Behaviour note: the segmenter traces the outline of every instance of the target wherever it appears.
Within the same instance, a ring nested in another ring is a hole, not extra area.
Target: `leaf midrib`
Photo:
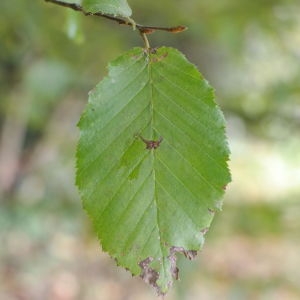
[[[158,230],[158,234],[160,249],[160,255],[162,259],[162,267],[165,273],[167,273],[165,262],[165,259],[163,259],[165,250],[164,252],[163,250],[164,248],[161,230],[160,225],[159,207],[158,202],[157,188],[156,177],[155,169],[156,149],[151,149],[152,165],[153,172],[154,192],[154,201],[156,209],[156,221]],[[151,105],[151,138],[154,138],[154,101],[153,96],[154,88],[154,84],[152,76],[152,67],[151,69],[152,64],[151,60],[148,56],[149,61],[148,65],[149,79],[149,83],[151,87],[150,91],[151,91],[150,97]]]

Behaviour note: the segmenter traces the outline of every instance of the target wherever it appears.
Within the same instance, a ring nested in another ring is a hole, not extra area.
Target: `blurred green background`
[[[234,180],[228,188],[222,213],[217,214],[202,251],[193,263],[180,260],[180,279],[165,300],[214,299],[274,299],[287,300],[300,299],[300,30],[300,2],[296,0],[266,0],[262,1],[234,0],[203,1],[199,0],[129,0],[136,21],[143,24],[169,26],[183,24],[188,26],[190,30],[179,34],[157,33],[149,37],[152,46],[164,45],[178,47],[193,62],[216,89],[217,99],[227,119],[229,140],[232,152],[230,164]],[[143,46],[140,37],[129,28],[95,17],[88,17],[42,1],[17,0],[0,2],[0,248],[0,300],[74,300],[137,300],[156,299],[154,292],[138,278],[132,279],[129,273],[115,266],[114,261],[102,252],[81,204],[74,183],[74,158],[78,131],[76,124],[87,100],[87,94],[105,74],[107,62],[134,46]]]

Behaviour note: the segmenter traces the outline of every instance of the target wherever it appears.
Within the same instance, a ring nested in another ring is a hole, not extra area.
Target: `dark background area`
[[[179,48],[193,62],[216,89],[217,101],[223,110],[227,121],[229,141],[232,152],[230,164],[234,181],[229,185],[222,212],[217,214],[202,251],[193,263],[181,260],[180,279],[165,300],[214,299],[270,299],[287,300],[300,299],[300,203],[300,17],[300,1],[282,0],[257,1],[235,0],[201,1],[197,0],[168,0],[162,1],[130,0],[130,4],[134,12],[133,18],[139,23],[150,25],[172,26],[181,24],[189,26],[189,30],[180,34],[156,33],[149,37],[152,47],[163,45]],[[76,124],[87,101],[87,93],[105,76],[107,63],[132,47],[143,45],[139,35],[131,29],[100,18],[85,16],[43,1],[16,0],[0,2],[0,255],[0,300],[38,300],[42,299],[67,300],[136,300],[156,299],[154,292],[138,278],[132,279],[129,273],[118,267],[101,249],[81,204],[74,182],[75,148],[79,133]]]

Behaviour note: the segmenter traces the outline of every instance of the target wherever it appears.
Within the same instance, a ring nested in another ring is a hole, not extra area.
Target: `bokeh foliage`
[[[218,101],[225,113],[232,152],[231,163],[233,182],[229,188],[223,212],[218,215],[196,266],[184,265],[186,271],[178,288],[167,299],[275,299],[275,295],[281,299],[299,299],[300,293],[297,280],[300,268],[299,253],[300,139],[300,74],[299,59],[300,39],[299,2],[290,0],[251,1],[241,0],[200,1],[169,0],[159,1],[132,0],[133,18],[139,23],[161,25],[188,25],[189,31],[176,35],[158,33],[150,37],[151,46],[165,45],[177,47],[193,61],[216,89]],[[120,26],[98,18],[85,17],[44,2],[16,0],[0,2],[0,185],[0,236],[2,247],[0,253],[0,298],[46,299],[46,295],[52,299],[125,299],[152,299],[152,294],[139,280],[133,281],[128,274],[114,267],[107,256],[99,253],[98,247],[82,209],[74,184],[74,159],[75,145],[78,135],[76,124],[87,99],[87,92],[105,75],[107,62],[132,47],[143,45],[139,36],[129,28]]]

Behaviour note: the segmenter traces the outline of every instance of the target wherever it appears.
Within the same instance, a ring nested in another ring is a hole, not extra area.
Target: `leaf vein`
[[[184,213],[188,218],[189,219],[190,219],[195,226],[198,227],[198,225],[193,219],[190,215],[178,201],[171,195],[169,191],[166,190],[166,189],[160,181],[156,179],[156,181],[161,187],[170,197],[171,201],[172,199],[175,204],[176,202],[177,207],[179,207]]]
[[[118,135],[116,135],[110,143],[98,153],[92,161],[86,163],[85,165],[86,166],[81,169],[83,172],[90,168],[90,166],[93,166],[95,162],[99,159],[103,153],[103,152],[107,151],[112,144],[116,142],[130,126],[146,111],[149,105],[147,105],[133,120],[125,127],[120,131]],[[133,138],[134,138],[132,142],[125,150],[120,157],[122,157],[127,149],[133,144],[135,140],[134,135]],[[148,122],[147,124],[144,128],[144,129],[148,126]],[[99,149],[95,148],[95,151]]]
[[[197,96],[193,95],[186,90],[188,89],[183,89],[182,87],[178,85],[173,83],[169,78],[164,75],[158,70],[156,70],[158,74],[162,77],[167,81],[169,82],[169,84],[173,86],[179,90],[180,90],[185,94],[189,96],[191,98],[197,101],[197,103],[201,105],[206,107],[206,109],[211,110],[211,108],[206,102],[200,101],[199,102],[199,98]]]
[[[128,243],[133,240],[131,239],[135,237],[138,232],[138,228],[143,220],[143,219],[148,211],[148,210],[153,203],[152,199],[149,204],[144,210],[143,214],[142,215],[139,219],[137,223],[131,232],[131,233],[128,234],[126,240],[125,239],[125,244],[123,248],[125,251],[128,246]]]
[[[213,157],[209,154],[207,150],[205,151],[204,152],[202,147],[199,147],[199,143],[198,145],[194,140],[194,138],[175,124],[168,118],[161,113],[162,112],[157,111],[156,113],[160,115],[165,119],[166,119],[168,123],[169,123],[175,128],[176,132],[181,131],[183,135],[181,136],[189,136],[189,142],[192,142],[194,145],[199,151],[200,152],[207,156],[218,168],[222,170],[223,169],[219,162]],[[200,144],[203,145],[206,147],[205,144]]]
[[[135,93],[136,94],[132,95],[129,99],[126,100],[129,101],[125,103],[118,112],[109,119],[108,122],[101,127],[101,129],[105,127],[112,119],[126,108],[137,95],[144,90],[148,83],[148,81],[145,81],[145,83],[139,87]],[[107,98],[106,99],[108,103],[110,99],[118,97],[116,95],[120,94],[122,92],[126,89],[133,83],[135,83],[136,80],[144,70],[146,68],[144,67],[134,78],[134,79],[129,81],[129,82],[126,86],[122,87],[122,89],[117,91],[116,94],[115,96],[115,94]],[[97,125],[99,123],[103,122],[103,120],[99,118],[97,119],[95,119],[93,123],[92,121],[91,124]],[[120,103],[121,104],[122,104],[121,100]]]
[[[155,88],[159,94],[168,101],[173,103],[172,104],[172,105],[178,107],[178,109],[184,113],[189,115],[187,117],[189,118],[199,125],[199,126],[203,128],[205,133],[206,133],[213,128],[210,127],[210,129],[201,119],[197,119],[194,115],[191,114],[187,111],[180,105],[176,102],[169,96],[157,87],[155,87]],[[214,129],[216,130],[220,128],[216,127]],[[208,143],[207,146],[208,147],[209,147]],[[180,113],[177,114],[180,115]],[[211,140],[210,142],[212,142]]]
[[[122,225],[122,221],[121,220],[130,208],[133,202],[133,201],[137,195],[141,190],[149,178],[152,172],[152,170],[150,170],[149,175],[148,173],[146,177],[145,175],[145,178],[141,183],[135,192],[132,196],[128,201],[126,208],[124,209],[122,213],[118,218],[119,222],[118,223],[114,228],[114,233],[118,231],[119,227]],[[112,235],[113,237],[113,234]]]
[[[195,169],[195,168],[190,161],[187,160],[185,156],[180,153],[171,143],[170,144],[166,138],[164,141],[165,142],[181,157],[190,167],[192,169],[197,173],[200,178],[202,178],[203,182],[204,182],[214,190],[218,192],[218,191],[217,187],[213,185],[206,179],[205,178],[199,171],[200,170]],[[172,174],[175,176],[173,172]]]

